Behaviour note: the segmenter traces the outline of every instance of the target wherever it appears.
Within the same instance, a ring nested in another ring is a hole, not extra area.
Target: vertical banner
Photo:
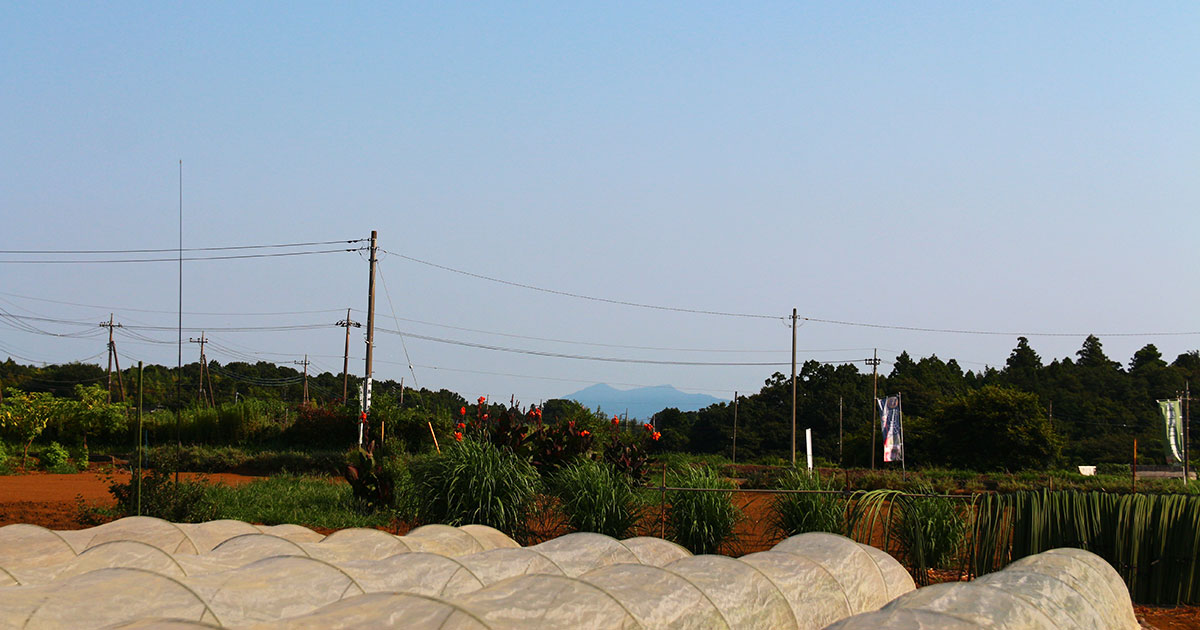
[[[1162,400],[1158,401],[1164,422],[1164,442],[1167,458],[1177,463],[1183,461],[1182,443],[1183,445],[1181,402],[1178,398],[1174,400]]]
[[[901,415],[900,400],[898,396],[890,396],[885,399],[876,399],[881,426],[883,439],[883,462],[899,461],[903,460],[903,446],[901,424]]]

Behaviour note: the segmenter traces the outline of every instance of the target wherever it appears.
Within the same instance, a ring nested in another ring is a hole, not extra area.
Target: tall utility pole
[[[1185,413],[1184,432],[1185,432],[1183,453],[1184,455],[1184,482],[1186,486],[1189,479],[1190,435],[1190,381],[1185,381],[1185,391],[1184,395]]]
[[[344,405],[348,399],[348,365],[350,342],[350,327],[357,327],[361,328],[362,324],[351,320],[351,309],[348,307],[346,319],[338,322],[337,326],[346,328],[343,375],[343,394],[342,399]]]
[[[733,463],[738,463],[738,392],[734,390],[733,395]]]
[[[873,352],[873,358],[867,361],[873,368],[873,393],[870,405],[872,421],[871,469],[875,470],[875,447],[876,443],[875,439],[876,433],[879,429],[878,414],[876,413],[878,396],[877,395],[877,368],[880,362],[876,348]]]
[[[123,380],[119,364],[119,358],[116,353],[115,344],[113,337],[113,328],[122,326],[118,323],[114,324],[113,314],[110,313],[110,319],[106,322],[99,322],[100,327],[108,328],[109,333],[108,346],[108,359],[107,378],[108,402],[112,403],[112,373],[114,362],[116,363],[118,382],[121,394],[121,400],[125,401],[125,394],[123,384]]]
[[[199,364],[200,368],[198,398],[207,406],[211,406],[215,407],[215,398],[212,391],[211,377],[208,372],[206,356],[204,346],[207,342],[205,334],[202,330],[201,338],[188,338],[189,343],[198,343],[200,348],[200,353]],[[209,374],[208,383],[208,394],[205,393],[205,380],[206,374]]]
[[[839,395],[839,465],[842,465],[843,461],[843,399]]]
[[[304,354],[304,361],[293,361],[293,364],[302,365],[303,367],[303,376],[304,378],[303,383],[302,404],[307,405],[309,401],[308,380],[308,367],[310,362],[307,358],[307,354]]]
[[[364,421],[370,411],[372,382],[374,317],[375,311],[375,273],[377,261],[377,231],[373,230],[371,234],[369,255],[369,287],[365,371],[361,409]],[[362,441],[362,431],[360,431],[360,445]]]
[[[791,463],[795,467],[796,449],[796,331],[797,311],[794,307],[791,317],[792,323],[792,348],[791,371],[791,415],[792,429],[791,452]]]

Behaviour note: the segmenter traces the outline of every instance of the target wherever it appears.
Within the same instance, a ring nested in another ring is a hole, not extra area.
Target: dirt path
[[[128,483],[131,473],[104,467],[98,467],[86,472],[75,474],[55,474],[39,472],[0,476],[0,526],[17,523],[32,523],[55,529],[78,529],[84,527],[78,520],[80,501],[88,505],[112,506],[116,503],[109,491],[109,485],[114,482]],[[230,474],[209,474],[181,473],[181,479],[190,480],[202,477],[214,482],[236,485],[247,483],[261,477]]]

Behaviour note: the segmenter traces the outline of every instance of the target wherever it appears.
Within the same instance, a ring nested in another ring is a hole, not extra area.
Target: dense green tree
[[[931,427],[938,434],[939,450],[947,464],[958,467],[991,470],[1018,470],[1028,468],[1044,468],[1054,463],[1060,454],[1061,440],[1050,424],[1035,395],[1011,388],[994,386],[985,387],[948,400],[939,405],[930,418]]]

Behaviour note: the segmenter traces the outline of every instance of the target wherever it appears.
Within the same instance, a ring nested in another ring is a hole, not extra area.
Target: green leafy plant
[[[521,541],[527,537],[527,520],[539,487],[539,475],[529,462],[507,450],[486,442],[467,438],[444,448],[441,455],[415,458],[412,464],[412,475],[417,490],[419,519],[424,522],[457,525],[473,523],[489,525]]]
[[[846,500],[839,494],[822,494],[822,492],[836,492],[834,482],[822,482],[818,473],[792,469],[783,475],[780,481],[780,489],[805,492],[777,495],[774,499],[770,518],[772,526],[780,535],[789,536],[807,532],[821,532],[842,533],[845,528]]]
[[[412,518],[415,514],[415,494],[410,473],[400,456],[391,454],[386,448],[375,449],[373,443],[366,448],[358,448],[348,456],[349,461],[343,469],[343,475],[349,484],[356,504],[363,511],[368,513],[388,512],[399,518]]]
[[[33,442],[42,432],[58,412],[61,402],[51,394],[43,392],[34,392],[28,393],[11,388],[6,391],[4,404],[0,406],[0,429],[7,435],[17,439],[23,444],[22,468],[27,467],[28,451]]]
[[[674,474],[673,482],[677,487],[702,489],[702,491],[670,491],[667,496],[669,506],[669,523],[676,541],[696,554],[717,553],[722,545],[733,540],[735,525],[743,516],[740,510],[734,505],[731,492],[722,491],[735,489],[733,483],[709,468],[689,466]]]
[[[80,500],[81,521],[86,523],[138,514],[140,490],[140,514],[155,517],[174,522],[202,522],[217,519],[219,514],[218,506],[209,493],[211,486],[204,481],[185,481],[175,482],[172,474],[165,470],[155,470],[143,476],[139,487],[136,476],[125,482],[112,481],[108,489],[116,500],[116,507],[109,509],[84,506]]]
[[[557,472],[550,480],[551,491],[560,499],[560,507],[574,531],[596,532],[616,538],[626,538],[640,519],[643,509],[643,504],[633,487],[629,477],[616,470],[608,464],[587,459],[580,459]]]
[[[44,468],[53,472],[75,472],[68,464],[69,456],[68,450],[57,442],[51,442],[42,449],[40,457],[41,464]]]

